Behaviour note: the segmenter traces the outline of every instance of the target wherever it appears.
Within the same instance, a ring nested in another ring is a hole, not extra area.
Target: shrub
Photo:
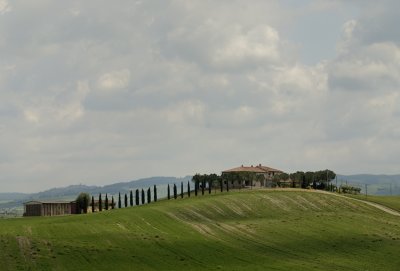
[[[87,213],[87,211],[89,204],[90,198],[89,194],[85,193],[80,193],[77,198],[76,201],[77,206],[79,209],[79,213],[84,212],[82,213]]]

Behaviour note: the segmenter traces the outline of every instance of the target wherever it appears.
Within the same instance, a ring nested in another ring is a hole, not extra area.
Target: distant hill
[[[121,182],[103,186],[72,185],[66,187],[54,188],[42,192],[29,194],[17,193],[0,193],[0,208],[12,208],[22,206],[23,202],[31,200],[35,200],[64,199],[68,200],[75,199],[79,193],[84,192],[94,195],[101,193],[105,194],[106,193],[113,195],[120,193],[126,193],[134,189],[143,188],[147,188],[154,185],[160,186],[170,184],[190,181],[192,176],[187,176],[182,178],[170,177],[153,177],[125,182]]]
[[[383,195],[400,195],[400,174],[394,175],[383,175],[385,174],[378,175],[366,174],[346,175],[342,175],[338,174],[337,179],[338,177],[338,184],[346,183],[362,188],[362,193],[365,193],[365,184],[367,184],[368,194]]]

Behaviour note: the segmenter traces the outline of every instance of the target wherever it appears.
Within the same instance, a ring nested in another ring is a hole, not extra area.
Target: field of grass
[[[368,195],[367,197],[364,195],[345,195],[354,198],[360,199],[377,203],[385,206],[397,211],[400,211],[400,196],[380,196]]]
[[[40,218],[27,218],[0,220],[0,270],[400,270],[400,219],[360,202],[327,194],[299,191],[252,190],[185,199],[162,201],[142,206],[86,215]]]

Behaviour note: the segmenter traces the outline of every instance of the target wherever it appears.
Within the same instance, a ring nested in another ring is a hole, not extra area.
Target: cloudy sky
[[[246,0],[180,0],[104,1],[0,0],[0,191],[33,192],[53,187],[79,183],[101,185],[151,176],[183,176],[196,173],[212,173],[244,164],[264,164],[287,171],[329,169],[341,174],[364,173],[399,173],[400,130],[400,5],[398,0]]]

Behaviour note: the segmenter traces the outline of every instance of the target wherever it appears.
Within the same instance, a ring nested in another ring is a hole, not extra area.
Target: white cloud
[[[98,83],[99,87],[106,90],[121,89],[125,88],[129,85],[130,81],[130,72],[127,68],[122,70],[114,71],[107,73],[103,74],[99,79]]]
[[[7,0],[0,0],[0,14],[4,14],[11,11],[12,9],[12,8]]]
[[[265,25],[261,25],[247,31],[239,28],[235,34],[230,38],[222,48],[217,49],[213,58],[213,62],[217,65],[242,65],[247,62],[266,62],[266,63],[270,62],[275,63],[280,60],[280,40],[278,32],[270,26]]]

